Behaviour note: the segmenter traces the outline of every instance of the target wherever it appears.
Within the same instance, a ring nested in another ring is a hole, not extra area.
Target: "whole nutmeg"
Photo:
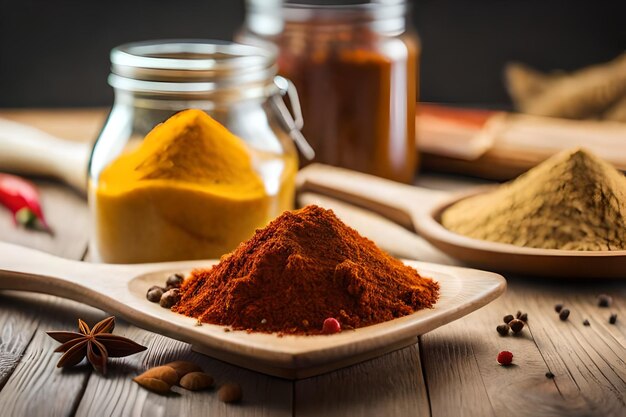
[[[176,273],[169,276],[166,281],[166,287],[168,290],[174,288],[179,288],[182,284],[184,280],[184,276],[180,273]]]
[[[496,327],[497,332],[502,336],[507,336],[509,332],[509,325],[505,324],[501,324]]]
[[[507,324],[514,319],[514,316],[510,314],[503,316],[503,321],[506,325]]]
[[[509,326],[513,332],[513,333],[517,334],[518,333],[522,330],[524,326],[524,322],[518,319],[515,319],[509,322]]]
[[[240,385],[236,383],[227,383],[222,385],[218,391],[218,398],[223,402],[228,403],[239,402],[242,398],[242,390]]]
[[[213,385],[213,378],[209,375],[205,373],[201,372],[190,372],[182,377],[180,380],[179,385],[187,390],[196,391],[207,389]]]
[[[164,293],[163,294],[159,302],[161,306],[162,307],[166,308],[170,308],[176,304],[180,299],[180,291],[178,288],[174,288],[169,290]]]

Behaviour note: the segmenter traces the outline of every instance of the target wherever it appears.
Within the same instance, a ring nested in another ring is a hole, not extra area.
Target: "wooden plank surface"
[[[434,331],[422,337],[423,364],[428,383],[433,416],[464,415],[478,415],[623,416],[625,408],[626,378],[624,332],[624,320],[614,325],[607,324],[611,310],[623,316],[623,305],[626,289],[622,283],[600,283],[592,285],[558,282],[540,282],[520,278],[510,279],[507,293],[497,301],[457,322]],[[519,336],[500,337],[495,330],[505,314],[514,314],[519,310],[528,313],[529,321]],[[600,291],[612,294],[617,303],[611,308],[597,308],[595,297]],[[496,362],[496,355],[503,350],[513,351],[515,367],[501,367]],[[562,303],[572,312],[568,321],[561,321],[554,309],[556,303]],[[553,380],[544,375],[549,371],[556,375]],[[585,318],[591,322],[590,326],[582,325]]]
[[[94,321],[104,317],[105,313],[79,304],[51,297],[4,292],[0,296],[0,415],[21,416],[51,415],[58,416],[262,415],[459,416],[570,416],[624,416],[626,404],[626,286],[622,283],[595,282],[584,284],[561,281],[541,281],[517,278],[510,280],[506,295],[488,306],[460,320],[421,337],[420,344],[339,371],[293,383],[240,369],[191,352],[188,345],[119,322],[116,332],[150,346],[147,352],[116,361],[108,378],[93,373],[87,365],[63,372],[54,366],[60,355],[51,353],[56,343],[44,334],[45,330],[63,328],[72,329],[78,316]],[[10,241],[79,260],[85,252],[89,217],[84,199],[61,185],[39,181],[44,199],[44,207],[58,233],[53,237],[14,229],[7,212],[0,208],[0,240]],[[220,382],[232,380],[243,384],[245,401],[239,406],[227,406],[216,400],[215,392],[198,393],[180,392],[168,397],[161,397],[140,389],[130,378],[150,366],[178,358],[194,358]],[[42,111],[31,113],[18,111],[10,116],[45,128],[51,122],[50,133],[74,139],[86,138],[97,131],[103,112],[99,110],[81,115]],[[529,323],[519,337],[500,337],[495,331],[503,316],[519,309],[529,313]],[[469,185],[465,180],[426,176],[419,181],[435,188],[461,189]],[[496,364],[495,357],[500,350],[511,350],[516,366],[505,368]],[[595,295],[608,292],[616,301],[610,309],[596,307]],[[552,308],[558,302],[564,303],[572,312],[568,322],[561,322]],[[607,324],[611,311],[619,314],[616,325]],[[407,242],[417,241],[396,229],[397,236]],[[349,207],[341,206],[342,215],[350,216]],[[548,369],[555,374],[554,380],[544,377]],[[377,228],[384,227],[384,220],[376,219]],[[591,326],[582,326],[585,318],[591,322]]]
[[[406,416],[425,417],[430,415],[427,390],[420,363],[419,346],[417,344],[364,363],[359,364],[321,376],[295,382],[295,415],[302,416]]]

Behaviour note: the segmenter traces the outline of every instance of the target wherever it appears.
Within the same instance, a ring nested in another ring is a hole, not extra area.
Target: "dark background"
[[[171,38],[199,38],[230,39],[243,22],[244,0],[0,0],[0,107],[97,106],[112,104],[112,92],[106,81],[109,68],[108,52],[116,45],[130,41]],[[421,65],[421,99],[427,101],[508,106],[508,99],[502,83],[502,69],[505,62],[512,60],[522,61],[543,70],[560,69],[571,70],[586,65],[611,59],[626,49],[626,0],[577,1],[571,0],[417,0],[413,2],[412,18],[423,42],[423,57]]]

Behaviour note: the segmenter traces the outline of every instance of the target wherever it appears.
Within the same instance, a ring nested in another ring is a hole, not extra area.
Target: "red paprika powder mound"
[[[259,229],[249,241],[243,243],[233,252],[224,256],[214,268],[194,270],[181,289],[181,300],[173,307],[174,311],[196,318],[203,322],[230,326],[234,329],[291,334],[321,334],[324,320],[330,317],[336,318],[343,328],[367,326],[410,314],[420,309],[433,307],[439,296],[439,284],[431,279],[420,276],[417,271],[382,251],[374,243],[340,221],[332,211],[311,205],[296,211],[284,213],[263,229]]]

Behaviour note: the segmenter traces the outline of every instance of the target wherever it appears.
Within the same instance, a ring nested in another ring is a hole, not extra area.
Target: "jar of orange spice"
[[[418,38],[406,23],[408,4],[403,0],[380,0],[376,2],[323,2],[316,4],[304,4],[294,0],[285,1],[249,0],[246,23],[237,40],[249,43],[272,43],[279,48],[279,73],[293,81],[299,93],[304,119],[303,133],[315,150],[317,161],[360,171],[403,182],[411,182],[414,178],[417,162],[415,138],[415,107],[417,96],[417,63],[419,52]]]

